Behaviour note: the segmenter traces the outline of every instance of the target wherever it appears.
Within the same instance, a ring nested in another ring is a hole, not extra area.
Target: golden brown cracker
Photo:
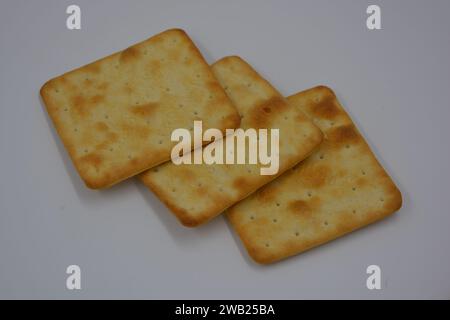
[[[214,76],[198,49],[183,30],[171,29],[117,53],[48,81],[41,89],[41,94],[51,118],[78,172],[89,188],[104,188],[159,164],[169,160],[171,150],[175,143],[171,142],[170,135],[175,128],[191,128],[194,120],[202,120],[205,128],[217,128],[222,130],[239,126],[240,119],[237,112]]]
[[[250,256],[259,263],[270,263],[302,252],[378,220],[398,210],[402,203],[401,193],[376,159],[370,148],[338,101],[334,93],[327,87],[320,86],[288,97],[289,103],[305,113],[324,132],[324,141],[312,155],[278,178],[228,210],[227,216],[244,244]]]

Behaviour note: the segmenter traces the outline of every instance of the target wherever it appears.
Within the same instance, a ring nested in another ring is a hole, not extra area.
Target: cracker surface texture
[[[241,58],[234,56],[224,58],[215,63],[212,67],[213,72],[240,113],[241,118],[241,128],[245,129],[250,128],[278,128],[280,137],[279,152],[279,170],[277,175],[260,175],[260,168],[265,165],[255,164],[185,164],[177,165],[169,162],[145,172],[140,176],[143,182],[157,195],[185,226],[196,226],[202,224],[223,212],[227,208],[242,199],[307,157],[322,140],[322,133],[301,111],[290,104],[264,79],[245,62]],[[227,136],[221,142],[231,137]]]
[[[250,256],[259,263],[270,263],[302,252],[331,240],[383,218],[399,209],[402,203],[401,193],[376,159],[370,148],[336,98],[335,94],[327,87],[320,86],[288,97],[289,103],[305,113],[324,132],[324,141],[312,155],[249,197],[230,208],[227,212],[227,216],[244,244]]]
[[[197,48],[183,30],[171,29],[117,53],[48,81],[41,89],[41,95],[51,118],[80,176],[90,188],[104,188],[135,175],[170,159],[170,152],[175,143],[170,140],[171,132],[177,128],[191,128],[194,120],[202,120],[204,128],[217,128],[222,130],[239,126],[239,115]]]

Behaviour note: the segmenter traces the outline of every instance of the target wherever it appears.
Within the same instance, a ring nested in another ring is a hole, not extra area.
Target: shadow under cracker
[[[174,240],[181,245],[194,245],[198,241],[203,242],[208,237],[218,234],[219,228],[223,228],[223,220],[219,217],[214,218],[205,224],[194,228],[189,228],[184,226],[179,222],[171,211],[157,198],[155,194],[148,189],[138,178],[133,179],[137,189],[142,195],[148,205],[168,231]]]

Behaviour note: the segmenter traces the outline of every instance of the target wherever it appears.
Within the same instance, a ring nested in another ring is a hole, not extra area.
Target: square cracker
[[[250,256],[259,263],[270,263],[302,252],[378,220],[396,211],[401,207],[402,199],[401,194],[391,179],[376,159],[366,142],[329,88],[321,86],[288,97],[289,103],[301,110],[314,121],[324,133],[324,140],[320,147],[308,158],[251,196],[240,202],[228,210],[227,216],[243,242]]]
[[[241,128],[279,128],[279,170],[277,175],[260,175],[260,164],[255,165],[247,164],[186,164],[176,165],[170,162],[149,170],[141,175],[142,180],[166,205],[185,226],[196,226],[203,223],[216,216],[238,201],[246,197],[253,192],[302,160],[322,141],[322,133],[300,110],[289,104],[275,89],[244,61],[237,56],[223,58],[211,66],[214,74],[226,91],[241,115]],[[224,144],[224,140],[212,143],[220,143]],[[232,139],[231,135],[223,139]]]
[[[173,29],[159,34],[151,38],[112,55],[48,81],[40,90],[49,114],[78,172],[88,187],[97,189],[110,186],[170,159],[170,152],[175,143],[171,142],[170,137],[172,131],[177,128],[191,128],[194,120],[203,120],[204,127],[222,129],[239,127],[239,115],[197,48],[183,30]]]

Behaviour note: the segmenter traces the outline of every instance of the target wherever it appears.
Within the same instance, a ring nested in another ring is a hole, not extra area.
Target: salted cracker
[[[175,143],[170,140],[171,132],[177,128],[191,128],[194,120],[202,120],[204,127],[222,129],[238,127],[240,120],[237,112],[213,74],[198,49],[183,30],[171,29],[119,52],[50,80],[44,85],[40,91],[48,112],[80,176],[90,188],[105,188],[152,167],[169,160],[171,150]]]
[[[250,256],[259,263],[270,263],[299,253],[334,239],[385,217],[399,209],[402,203],[401,193],[376,158],[348,115],[338,101],[335,95],[329,88],[321,86],[288,97],[289,103],[305,113],[324,132],[324,141],[312,155],[281,176],[252,195],[227,210],[227,217],[243,242]]]

